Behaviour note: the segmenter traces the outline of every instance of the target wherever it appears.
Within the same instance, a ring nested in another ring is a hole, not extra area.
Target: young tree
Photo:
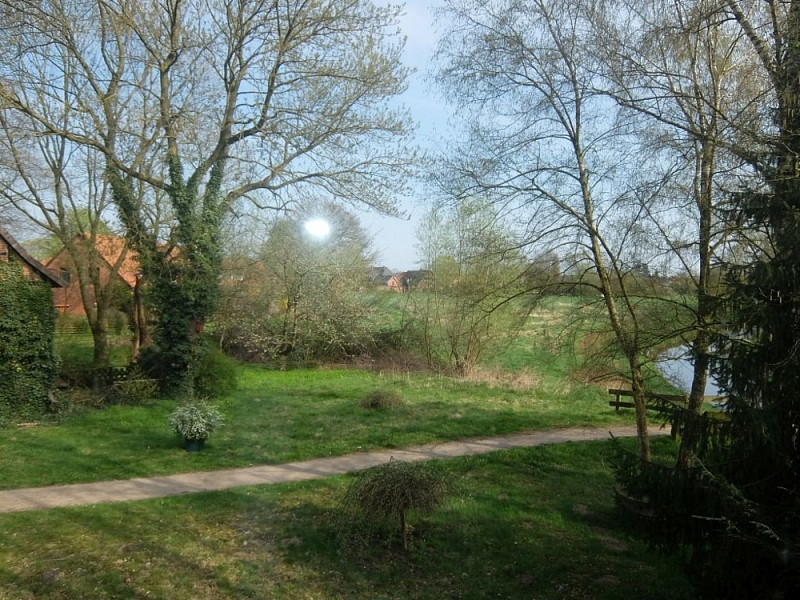
[[[2,107],[25,118],[33,135],[65,140],[95,150],[103,156],[116,208],[143,266],[157,322],[155,340],[163,354],[170,387],[190,396],[196,333],[216,305],[221,256],[220,231],[223,216],[234,203],[247,199],[264,208],[279,208],[313,193],[336,197],[391,212],[412,158],[405,145],[408,123],[404,113],[390,108],[389,101],[403,89],[406,72],[400,62],[401,45],[394,30],[398,8],[378,7],[365,0],[169,0],[155,5],[124,0],[33,1],[5,0],[0,5],[6,25],[2,39],[7,50],[0,71]],[[153,227],[151,216],[159,212],[159,197],[169,206],[167,227]],[[79,108],[67,119],[70,106]],[[58,115],[44,108],[60,108]]]
[[[467,375],[487,351],[510,341],[526,315],[526,307],[518,299],[526,290],[528,263],[520,252],[514,249],[515,241],[512,233],[498,217],[491,204],[476,198],[456,198],[432,208],[417,233],[424,267],[428,272],[423,293],[413,296],[411,316],[422,335],[428,362],[434,366],[445,365],[459,375]]]

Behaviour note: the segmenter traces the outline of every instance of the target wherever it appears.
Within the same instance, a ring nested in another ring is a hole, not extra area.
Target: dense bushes
[[[195,375],[194,388],[195,394],[204,397],[217,397],[227,395],[234,391],[237,386],[237,365],[233,359],[225,355],[216,344],[206,341],[205,350]]]
[[[191,383],[194,394],[209,397],[215,397],[228,394],[235,390],[237,384],[236,377],[236,366],[235,361],[224,354],[216,344],[203,335],[199,337],[194,347],[197,353],[196,366],[191,372],[192,379]],[[139,368],[149,377],[163,382],[166,375],[164,368],[166,359],[157,346],[148,346],[142,350],[136,363]]]
[[[238,359],[251,362],[270,362],[280,357],[287,357],[300,364],[343,360],[370,352],[375,346],[375,328],[367,308],[354,305],[340,305],[329,309],[323,313],[309,314],[302,319],[288,319],[286,315],[244,317],[226,325],[224,336],[220,338],[220,343],[226,353]]]
[[[55,318],[51,289],[42,284],[30,283],[17,265],[0,263],[0,383],[0,423],[36,418],[46,411],[49,403],[49,396],[59,368],[59,363],[53,344]]]

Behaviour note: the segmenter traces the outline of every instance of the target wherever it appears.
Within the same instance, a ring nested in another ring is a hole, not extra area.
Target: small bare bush
[[[392,516],[399,518],[399,525],[404,549],[408,550],[408,541],[406,515],[409,510],[424,511],[431,511],[440,504],[446,494],[447,488],[444,478],[424,463],[409,463],[393,459],[388,463],[362,471],[346,493],[343,505],[347,508],[355,508],[369,515],[387,518]]]
[[[361,407],[368,409],[383,410],[403,405],[403,400],[400,394],[395,390],[375,390],[364,397],[361,402]]]

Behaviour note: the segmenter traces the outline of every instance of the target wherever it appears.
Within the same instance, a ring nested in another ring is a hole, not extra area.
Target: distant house
[[[111,235],[96,235],[94,246],[98,259],[95,268],[99,270],[101,286],[105,286],[113,280],[133,292],[138,288],[140,277],[140,269],[136,253],[128,248],[125,239]],[[54,257],[46,263],[46,267],[67,283],[62,290],[58,290],[54,295],[55,305],[61,314],[86,315],[77,273],[77,265],[65,247]],[[90,264],[89,257],[91,239],[86,236],[76,236],[73,241],[78,252],[84,252],[87,256],[86,264]],[[94,290],[89,289],[89,293],[93,294]]]
[[[398,292],[407,292],[414,288],[418,287],[424,281],[426,277],[430,275],[430,271],[426,270],[412,270],[394,274],[388,281],[386,285],[391,289]]]
[[[389,281],[393,276],[393,272],[388,268],[384,266],[374,266],[370,268],[369,278],[370,276],[370,281],[377,285],[387,285]]]
[[[0,226],[0,261],[8,263],[13,262],[20,264],[26,276],[32,281],[41,281],[53,288],[64,288],[67,284],[63,279],[56,275],[29,254],[11,235],[1,224]]]

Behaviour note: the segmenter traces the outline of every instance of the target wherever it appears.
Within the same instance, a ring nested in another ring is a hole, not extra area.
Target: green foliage
[[[55,321],[51,288],[41,284],[29,282],[17,264],[0,262],[0,383],[0,423],[37,418],[45,412],[49,404],[49,396],[59,369],[59,360],[55,352],[53,340]]]
[[[237,384],[238,366],[235,360],[227,356],[216,344],[206,340],[204,352],[195,375],[194,387],[197,394],[207,397],[218,397],[227,395],[235,391]]]
[[[173,430],[185,440],[205,440],[222,424],[223,418],[219,410],[203,401],[193,401],[182,405],[175,409],[168,417],[168,423]]]
[[[369,515],[383,517],[398,517],[401,535],[404,549],[408,549],[406,514],[408,510],[431,511],[441,503],[447,490],[446,482],[442,474],[424,463],[408,463],[403,461],[391,460],[391,462],[364,470],[351,485],[343,501],[345,507],[359,509]]]

